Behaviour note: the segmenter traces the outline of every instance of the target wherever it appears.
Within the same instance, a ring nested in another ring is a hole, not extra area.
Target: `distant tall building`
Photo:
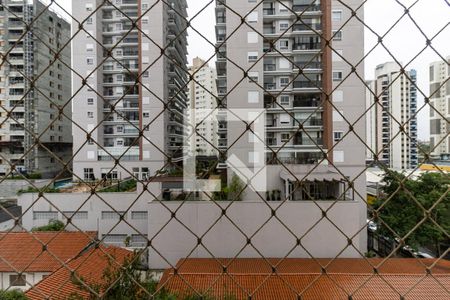
[[[216,70],[208,66],[208,64],[203,60],[197,57],[193,60],[193,64],[190,68],[190,72],[194,77],[195,80],[191,80],[188,87],[189,103],[190,110],[197,110],[195,113],[196,123],[201,123],[197,128],[197,132],[195,149],[197,150],[197,155],[206,156],[218,156],[218,137],[217,133],[218,129],[217,116],[217,93],[216,78],[217,80]],[[195,117],[190,114],[190,118]]]
[[[74,96],[74,124],[73,128],[74,142],[74,150],[77,154],[74,160],[74,174],[83,180],[89,180],[107,177],[112,179],[128,177],[132,175],[141,178],[154,174],[165,166],[168,161],[181,162],[183,158],[183,148],[187,99],[186,87],[187,79],[186,67],[187,63],[187,33],[183,30],[186,26],[187,8],[186,0],[175,0],[154,2],[149,0],[124,0],[114,1],[114,5],[102,0],[91,0],[87,1],[73,1],[73,28],[79,28],[78,21],[84,21],[83,25],[86,32],[77,34],[73,41],[74,48],[73,63],[73,90],[78,92]],[[83,80],[77,74],[87,79],[88,85],[83,85]],[[135,19],[140,30],[133,25]],[[116,164],[115,159],[120,159],[120,165]]]
[[[433,108],[430,108],[430,145],[433,150],[431,154],[434,159],[450,160],[450,128],[449,124],[450,118],[450,82],[448,79],[450,75],[450,55],[446,61],[439,61],[435,62],[430,65],[430,104]]]
[[[385,163],[388,167],[400,170],[415,168],[418,164],[417,141],[417,119],[415,115],[417,110],[417,90],[416,86],[417,74],[415,70],[406,71],[405,74],[401,74],[401,68],[396,62],[389,62],[377,66],[375,73],[376,80],[367,83],[371,87],[367,93],[366,104],[370,111],[367,115],[367,143],[372,152],[367,148],[367,158],[369,161],[374,159],[374,155],[372,151],[377,154],[379,160]],[[375,101],[378,97],[378,103]]]
[[[2,0],[0,6],[0,52],[2,56],[2,61],[0,65],[0,100],[1,104],[0,115],[0,175],[8,174],[13,167],[18,171],[25,171],[29,173],[39,173],[46,177],[54,176],[62,170],[65,163],[70,161],[72,145],[71,126],[71,107],[70,103],[71,91],[69,66],[71,53],[70,46],[66,45],[70,38],[70,24],[49,9],[41,2],[37,0]],[[54,58],[58,52],[58,60]]]

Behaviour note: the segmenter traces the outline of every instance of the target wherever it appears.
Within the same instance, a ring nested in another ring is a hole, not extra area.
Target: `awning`
[[[340,174],[335,172],[327,171],[329,172],[316,172],[312,171],[311,173],[306,176],[307,173],[298,173],[300,174],[292,173],[292,174],[285,170],[280,172],[280,176],[284,181],[288,180],[292,182],[302,181],[307,181],[311,182],[318,181],[345,181],[344,177]]]

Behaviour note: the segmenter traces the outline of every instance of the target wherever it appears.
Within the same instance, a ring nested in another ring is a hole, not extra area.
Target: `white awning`
[[[316,181],[345,181],[345,179],[341,174],[333,172],[316,172],[312,171],[311,173],[307,175],[304,173],[300,174],[292,173],[292,174],[285,170],[280,172],[280,176],[284,181],[288,180],[292,182],[303,181],[307,181],[311,182]]]

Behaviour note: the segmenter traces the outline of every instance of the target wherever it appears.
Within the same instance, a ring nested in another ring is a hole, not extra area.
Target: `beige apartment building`
[[[100,0],[87,0],[81,2],[73,1],[73,28],[79,28],[78,20],[83,21],[84,31],[75,36],[73,42],[73,90],[80,92],[75,93],[73,103],[73,129],[75,158],[74,163],[75,180],[90,180],[104,178],[118,179],[133,176],[145,178],[164,168],[166,161],[177,162],[182,161],[185,120],[185,110],[187,106],[186,84],[187,80],[187,34],[183,29],[186,25],[186,1],[172,1],[155,3],[149,0],[116,0],[113,5]],[[83,78],[87,78],[87,84],[83,85]],[[137,20],[137,29],[132,23]],[[165,50],[163,56],[160,46]]]

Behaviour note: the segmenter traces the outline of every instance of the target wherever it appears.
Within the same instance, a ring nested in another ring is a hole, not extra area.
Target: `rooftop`
[[[27,291],[26,295],[30,300],[39,299],[73,299],[87,299],[91,296],[89,290],[97,291],[98,287],[105,283],[105,270],[117,268],[125,262],[126,258],[132,255],[132,252],[118,247],[111,247],[101,246],[98,248],[94,248],[73,259],[65,266],[60,268]]]
[[[53,272],[62,266],[65,262],[81,253],[85,247],[89,245],[93,239],[97,236],[96,232],[6,232],[0,234],[0,272]]]
[[[450,287],[450,261],[445,261],[406,259],[390,259],[383,263],[382,259],[289,259],[192,259],[180,260],[176,267],[177,271],[175,276],[173,269],[165,270],[158,288],[165,288],[174,293],[183,294],[191,294],[196,292],[221,299],[226,295],[233,296],[237,299],[255,299],[259,300],[280,299],[300,299],[349,299],[350,294],[355,299],[379,300],[394,299],[400,299],[400,295],[407,295],[406,299],[448,299]],[[374,274],[374,268],[381,264],[378,274]],[[427,275],[426,267],[431,267],[431,275]],[[322,273],[321,265],[325,267],[326,273]],[[226,273],[223,272],[226,265]]]

